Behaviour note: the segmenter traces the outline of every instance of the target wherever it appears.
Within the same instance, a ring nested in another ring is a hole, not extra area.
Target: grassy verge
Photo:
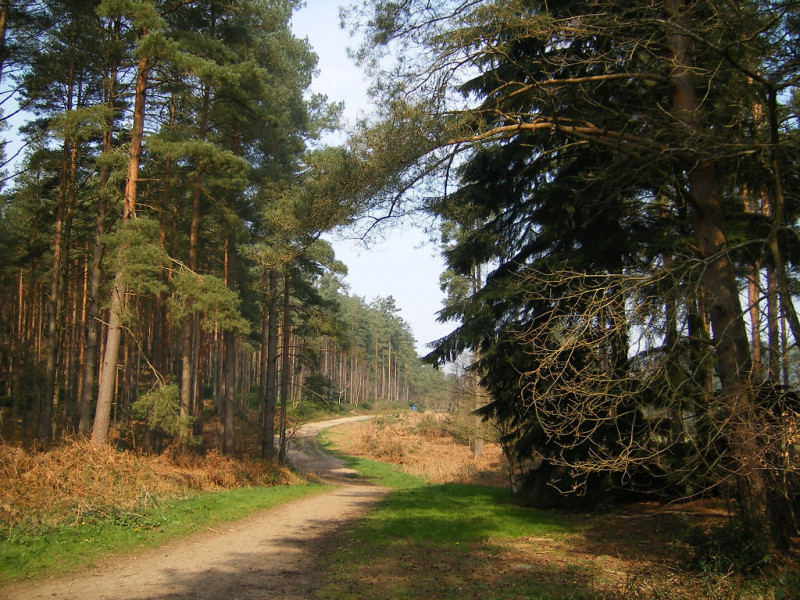
[[[425,598],[527,598],[585,598],[585,581],[590,575],[587,570],[555,566],[542,569],[514,556],[514,545],[520,541],[538,540],[547,544],[573,533],[573,528],[550,513],[529,510],[513,505],[504,491],[480,486],[445,484],[402,489],[394,491],[352,531],[346,537],[331,559],[325,585],[318,593],[319,598],[335,600],[369,598],[398,599]]]
[[[0,582],[31,577],[35,575],[60,573],[82,567],[91,566],[110,554],[121,554],[158,546],[169,541],[218,524],[239,519],[255,512],[325,490],[328,486],[316,485],[294,485],[288,486],[239,488],[225,491],[200,493],[184,499],[164,501],[144,510],[135,512],[121,511],[107,511],[99,514],[85,513],[76,522],[30,534],[16,527],[0,536]]]
[[[557,565],[542,570],[514,557],[515,546],[521,541],[529,543],[549,543],[563,539],[575,531],[574,527],[554,513],[527,509],[514,504],[507,490],[475,485],[431,485],[420,479],[403,473],[395,466],[368,459],[341,456],[363,476],[378,484],[393,488],[392,492],[353,529],[344,536],[340,546],[330,556],[324,585],[317,593],[317,597],[325,600],[447,598],[457,599],[470,598],[587,598],[585,583],[588,573],[574,567],[562,568]],[[325,434],[324,445],[335,453],[336,431]]]
[[[800,573],[790,564],[767,575],[749,577],[693,571],[686,566],[689,551],[684,537],[688,524],[716,523],[715,508],[698,503],[691,514],[646,503],[601,514],[578,515],[528,509],[515,504],[507,490],[477,485],[431,484],[401,472],[398,466],[361,458],[346,458],[352,467],[374,482],[394,489],[351,530],[344,534],[325,560],[324,585],[315,592],[316,600],[403,599],[560,600],[796,600],[800,599]],[[335,429],[326,432],[326,446],[345,445],[346,438]],[[401,442],[415,446],[419,442],[404,431]],[[437,450],[430,458],[431,462],[447,460]]]

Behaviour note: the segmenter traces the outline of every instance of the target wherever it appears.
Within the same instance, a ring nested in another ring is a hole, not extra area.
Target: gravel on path
[[[149,551],[111,559],[101,566],[44,581],[16,584],[0,590],[0,600],[33,600],[47,598],[62,600],[262,600],[271,599],[294,600],[307,597],[321,582],[319,559],[332,538],[383,496],[387,490],[362,482],[337,459],[322,452],[315,440],[317,434],[325,428],[360,418],[356,417],[306,425],[300,429],[287,454],[294,467],[312,473],[336,485],[335,489],[254,514],[243,520],[222,525]]]

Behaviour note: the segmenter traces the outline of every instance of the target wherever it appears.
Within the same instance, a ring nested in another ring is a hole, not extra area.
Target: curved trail
[[[315,440],[316,434],[328,427],[360,418],[356,417],[311,424],[301,428],[287,455],[296,468],[316,474],[324,480],[337,484],[335,489],[258,513],[240,521],[219,525],[217,530],[209,530],[142,553],[118,558],[99,567],[41,582],[19,584],[0,590],[0,598],[7,600],[28,600],[48,598],[63,600],[165,600],[192,599],[215,600],[296,599],[305,598],[319,584],[316,566],[320,552],[331,535],[343,528],[386,493],[385,489],[360,483],[338,459],[322,453]]]

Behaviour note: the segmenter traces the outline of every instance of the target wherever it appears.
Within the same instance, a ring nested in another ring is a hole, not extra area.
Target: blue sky
[[[331,237],[338,258],[348,266],[349,273],[346,279],[352,294],[363,296],[369,301],[378,296],[393,296],[400,311],[400,315],[413,329],[419,354],[426,354],[426,344],[443,336],[453,329],[454,325],[436,323],[436,312],[442,308],[443,295],[439,288],[439,276],[443,269],[443,262],[436,247],[428,242],[426,233],[408,224],[399,223],[386,233],[384,239],[372,241],[367,249],[362,242],[337,236]],[[357,45],[339,25],[339,7],[343,3],[337,0],[307,0],[306,6],[295,14],[292,25],[297,36],[307,38],[319,57],[319,74],[312,84],[313,91],[327,95],[331,101],[345,101],[345,120],[353,122],[358,115],[369,112],[369,102],[366,92],[367,85],[360,71],[347,56],[347,48]],[[345,236],[354,232],[343,232]]]

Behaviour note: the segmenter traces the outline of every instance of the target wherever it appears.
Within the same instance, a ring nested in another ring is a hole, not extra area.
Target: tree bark
[[[111,167],[104,163],[100,168],[98,178],[98,192],[91,268],[90,273],[89,296],[87,309],[85,358],[83,366],[84,385],[78,411],[78,434],[85,437],[91,428],[91,411],[97,365],[98,349],[100,334],[100,299],[102,276],[102,262],[105,251],[104,239],[108,192],[107,186],[111,173]],[[109,62],[107,79],[108,87],[106,105],[113,110],[116,97],[116,88],[119,65],[115,58]],[[112,111],[102,133],[102,153],[109,154],[113,149],[113,128],[115,119]],[[114,25],[114,37],[118,40],[121,25],[118,20]]]
[[[111,294],[111,304],[109,314],[109,322],[101,376],[98,388],[98,395],[91,441],[96,445],[107,443],[111,411],[115,387],[118,356],[122,331],[121,324],[121,315],[125,305],[126,288],[122,272],[118,271],[115,276]],[[143,140],[147,81],[150,65],[150,59],[145,54],[138,61],[134,101],[133,123],[132,124],[122,218],[123,225],[136,218],[136,197]],[[147,35],[144,29],[142,36]]]
[[[290,351],[291,333],[290,292],[290,274],[287,266],[284,277],[283,304],[282,342],[281,347],[282,356],[281,365],[280,400],[281,404],[280,421],[280,442],[278,459],[281,464],[285,464],[287,450],[286,446],[287,412],[291,380],[291,355]]]
[[[195,323],[196,317],[190,309],[182,325],[182,359],[181,382],[180,415],[182,419],[187,419],[192,412],[192,408],[196,400],[194,392],[195,388],[197,368],[197,357],[193,350],[195,346],[196,330]],[[200,208],[202,193],[203,174],[199,165],[194,177],[192,189],[192,211],[190,225],[189,248],[189,268],[196,273],[198,266],[198,259],[197,255],[199,238]],[[208,122],[208,113],[210,101],[210,89],[207,85],[203,87],[203,99],[199,119],[199,137],[201,141],[206,139]],[[182,439],[182,446],[186,446],[188,439]]]
[[[69,140],[65,140],[63,149],[62,174],[56,216],[55,230],[53,246],[53,264],[51,269],[50,288],[47,306],[46,371],[39,429],[39,438],[46,443],[53,436],[53,410],[57,388],[56,381],[58,364],[60,329],[59,325],[62,302],[62,293],[63,275],[65,267],[65,244],[67,216],[67,198],[66,187],[68,183],[67,169],[70,146]]]
[[[777,279],[774,267],[771,265],[767,267],[767,328],[768,350],[768,380],[771,385],[778,385],[780,382],[780,358],[782,350],[780,341],[779,326],[780,315],[779,306],[779,296]]]
[[[236,380],[236,352],[235,335],[233,331],[228,330],[223,332],[224,362],[224,379],[225,383],[222,401],[223,449],[225,455],[232,456],[235,452],[235,402]],[[227,288],[232,290],[235,288],[234,265],[234,253],[230,239],[225,239],[225,276]]]
[[[483,424],[482,419],[476,412],[474,416],[474,425],[473,458],[477,460],[482,456],[484,448],[483,429]],[[483,389],[480,384],[480,374],[476,371],[472,374],[470,384],[474,392],[474,410],[476,411],[481,408],[486,403],[487,399]],[[477,293],[483,285],[482,266],[479,264],[474,267],[472,274],[472,280],[471,285],[473,294]],[[475,349],[473,359],[473,364],[479,362],[481,357],[479,349]]]
[[[48,320],[46,358],[45,388],[40,425],[40,438],[45,441],[49,440],[53,433],[53,409],[58,395],[56,381],[58,364],[60,329],[59,325],[63,294],[62,289],[67,261],[69,232],[72,208],[69,204],[75,199],[69,188],[74,181],[72,177],[74,161],[74,143],[65,130],[62,155],[61,172],[55,228],[53,254],[53,262],[50,281],[50,292],[48,302]],[[73,107],[75,71],[75,24],[72,28],[72,40],[69,69],[67,76],[66,111],[71,111]]]
[[[0,83],[2,83],[4,72],[7,52],[6,43],[6,28],[10,6],[10,0],[3,0],[0,3]]]
[[[760,275],[761,269],[759,260],[755,260],[752,264],[748,265],[748,272],[747,276],[748,286],[748,295],[752,357],[753,381],[760,382],[762,378],[761,333],[760,334],[761,322],[760,295]]]
[[[743,518],[754,524],[767,524],[767,490],[759,459],[755,406],[749,379],[752,370],[746,330],[740,304],[734,269],[730,259],[723,224],[722,200],[714,160],[704,157],[702,147],[696,153],[693,163],[685,165],[692,211],[692,223],[696,244],[706,264],[702,279],[710,318],[717,361],[717,370],[728,415],[728,439],[735,466],[733,474],[737,482]],[[664,4],[670,23],[667,40],[673,62],[670,77],[673,108],[680,135],[694,140],[701,128],[698,103],[692,73],[692,62],[689,56],[690,39],[685,33],[691,26],[685,14],[689,9],[683,0],[666,0]]]
[[[260,391],[263,404],[262,413],[262,458],[269,459],[276,457],[276,451],[274,443],[274,425],[276,402],[276,385],[278,334],[278,272],[274,269],[269,269],[265,277],[268,290],[265,293],[262,323],[262,357]]]

